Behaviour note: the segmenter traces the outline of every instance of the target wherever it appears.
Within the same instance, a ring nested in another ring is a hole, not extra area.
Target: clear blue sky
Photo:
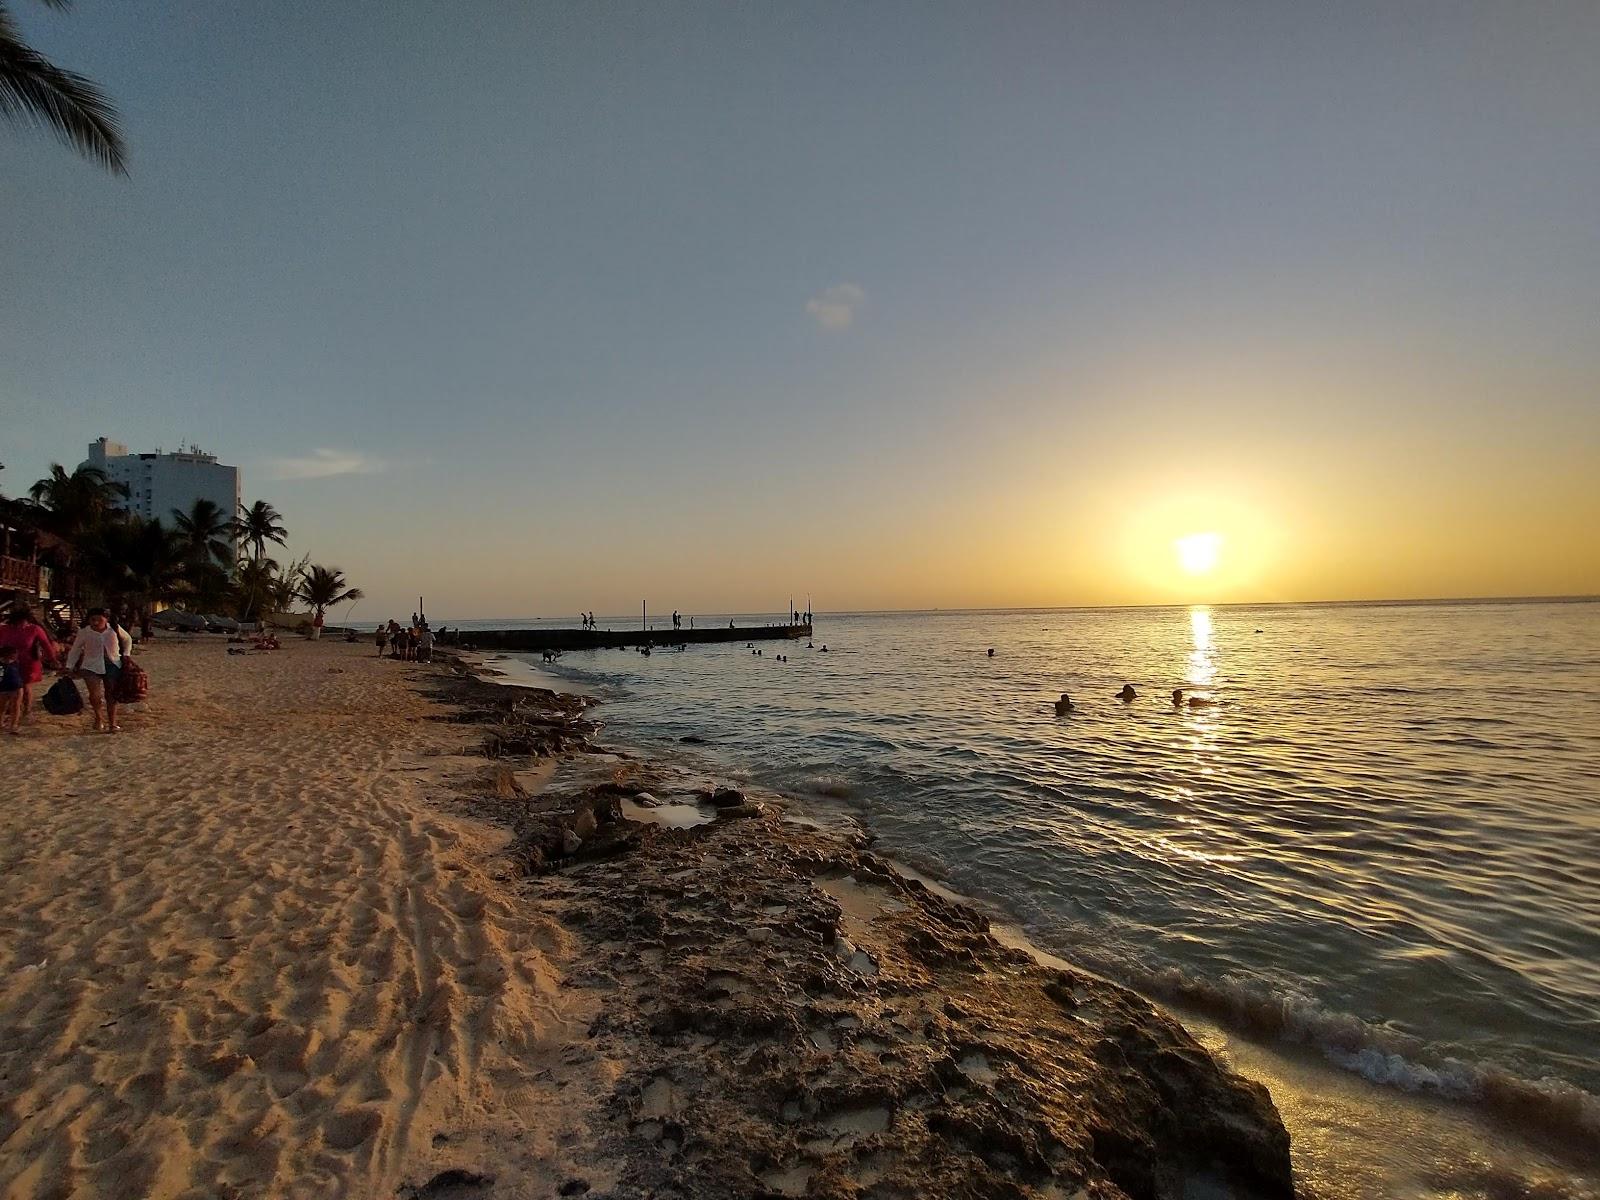
[[[99,81],[123,110],[133,174],[113,179],[47,138],[0,126],[0,487],[13,494],[101,433],[141,450],[192,439],[245,469],[245,491],[284,510],[298,550],[343,567],[387,615],[422,590],[440,616],[577,610],[775,608],[791,591],[832,607],[1169,600],[1183,584],[1151,566],[1173,533],[1214,527],[1239,548],[1216,599],[1600,590],[1593,482],[1600,458],[1600,5],[1520,3],[731,4],[192,2],[81,0],[67,15],[15,0],[15,16],[40,50]]]

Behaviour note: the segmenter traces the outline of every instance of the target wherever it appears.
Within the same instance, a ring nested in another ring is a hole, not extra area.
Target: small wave
[[[1161,970],[1110,970],[1146,992],[1194,1009],[1234,1029],[1258,1038],[1312,1046],[1331,1064],[1358,1074],[1375,1084],[1477,1106],[1504,1123],[1550,1137],[1590,1158],[1600,1158],[1600,1098],[1556,1078],[1525,1079],[1496,1066],[1432,1054],[1420,1039],[1363,1021],[1354,1015],[1327,1010],[1305,995],[1274,993],[1252,982],[1229,978],[1219,983],[1196,979],[1175,967]]]
[[[802,797],[809,796],[838,800],[850,800],[860,794],[860,787],[857,781],[833,772],[782,772],[775,775],[764,776],[764,782],[781,793]]]
[[[1444,1196],[1481,1197],[1485,1200],[1595,1200],[1600,1193],[1574,1181],[1545,1178],[1529,1178],[1520,1171],[1497,1164],[1478,1161],[1469,1161],[1429,1172],[1426,1178],[1430,1187]]]

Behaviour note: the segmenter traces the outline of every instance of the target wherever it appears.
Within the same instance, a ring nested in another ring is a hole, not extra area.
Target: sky
[[[0,125],[0,490],[13,495],[101,434],[143,451],[193,441],[242,468],[245,493],[282,509],[295,553],[343,568],[373,618],[409,613],[419,592],[439,618],[577,613],[774,611],[809,593],[818,610],[1600,593],[1600,4],[1587,3],[901,3],[711,4],[80,1],[66,14],[16,0],[13,14],[37,49],[98,81],[122,110],[132,174],[114,178],[43,135]]]

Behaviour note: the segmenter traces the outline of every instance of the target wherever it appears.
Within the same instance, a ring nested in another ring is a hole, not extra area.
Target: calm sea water
[[[1502,1114],[1577,1149],[1600,1147],[1600,603],[1532,602],[869,614],[819,618],[814,644],[700,647],[682,653],[614,651],[565,655],[555,671],[599,690],[610,735],[648,747],[699,734],[708,768],[853,811],[889,853],[1011,913],[1041,945],[1259,1039],[1301,1046],[1374,1086]],[[1168,693],[1182,685],[1212,703],[1174,708]],[[1075,711],[1058,719],[1050,703],[1067,691]],[[1141,693],[1132,704],[1114,698],[1126,681]]]

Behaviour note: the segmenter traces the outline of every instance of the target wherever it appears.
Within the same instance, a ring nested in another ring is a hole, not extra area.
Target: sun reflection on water
[[[1195,606],[1190,609],[1192,648],[1187,657],[1186,687],[1209,687],[1214,684],[1217,674],[1212,615],[1207,606]],[[1187,717],[1186,725],[1191,736],[1189,744],[1192,757],[1192,769],[1200,776],[1214,775],[1213,761],[1216,754],[1219,730],[1215,707],[1187,708],[1183,709]]]
[[[1213,683],[1216,675],[1212,618],[1209,608],[1201,605],[1190,608],[1190,618],[1193,642],[1193,648],[1188,657],[1188,669],[1187,680],[1190,685],[1207,686]]]

